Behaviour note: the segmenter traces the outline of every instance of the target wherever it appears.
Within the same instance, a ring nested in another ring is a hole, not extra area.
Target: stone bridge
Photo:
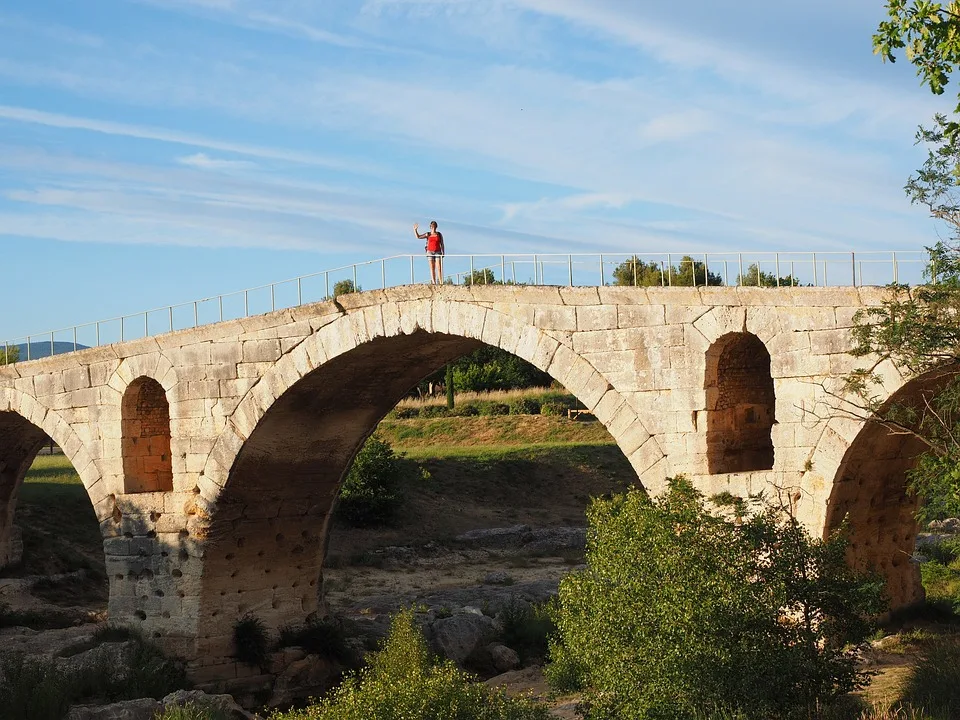
[[[710,288],[409,286],[344,296],[331,301],[0,368],[0,561],[9,551],[17,490],[47,434],[58,443],[79,473],[100,521],[110,583],[109,614],[114,622],[136,626],[170,651],[187,658],[198,683],[235,678],[248,672],[231,659],[232,624],[246,613],[255,613],[272,629],[322,609],[322,572],[326,539],[338,486],[356,451],[382,418],[420,379],[485,343],[525,358],[564,385],[606,426],[648,491],[662,490],[666,477],[684,472],[706,493],[774,491],[789,499],[808,529],[821,536],[850,516],[853,563],[884,572],[894,608],[922,598],[916,566],[910,560],[916,534],[913,499],[906,495],[904,478],[918,451],[909,438],[831,412],[830,387],[859,363],[849,355],[851,318],[859,308],[879,303],[883,291],[876,288]],[[924,379],[905,384],[893,368],[880,365],[887,396],[910,394]]]

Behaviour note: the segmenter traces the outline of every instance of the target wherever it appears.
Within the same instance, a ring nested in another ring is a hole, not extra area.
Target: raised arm
[[[428,233],[422,233],[424,234],[419,233],[418,226],[419,228],[418,224],[414,224],[413,228],[416,235],[418,239],[425,239],[428,237]]]

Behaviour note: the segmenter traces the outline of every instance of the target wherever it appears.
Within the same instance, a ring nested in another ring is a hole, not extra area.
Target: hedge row
[[[470,400],[456,405],[452,410],[443,405],[428,405],[420,407],[397,407],[387,416],[392,419],[486,416],[527,415],[546,415],[559,416],[567,414],[568,409],[576,408],[578,404],[574,396],[562,395],[540,397],[522,396],[506,400]]]

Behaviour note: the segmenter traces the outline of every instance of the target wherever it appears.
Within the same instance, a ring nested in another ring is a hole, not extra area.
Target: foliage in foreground
[[[560,638],[552,643],[548,679],[562,689],[585,688],[590,718],[684,719],[703,715],[762,720],[808,716],[837,698],[864,685],[866,678],[844,646],[866,639],[870,627],[866,618],[882,609],[882,580],[855,575],[844,562],[845,543],[839,536],[826,541],[812,539],[795,519],[766,504],[746,519],[741,505],[719,514],[708,511],[700,494],[683,478],[671,480],[667,495],[653,501],[637,489],[609,500],[597,500],[590,506],[587,569],[561,581],[556,619]]]
[[[331,695],[310,708],[273,715],[271,720],[458,720],[549,720],[546,708],[530,700],[509,698],[501,691],[490,689],[456,668],[452,662],[437,663],[432,660],[422,635],[415,625],[411,611],[404,611],[396,616],[383,650],[376,654],[369,667],[344,681]]]
[[[227,720],[223,713],[213,709],[203,707],[193,703],[188,703],[181,706],[172,706],[167,708],[154,719],[156,720]]]
[[[351,524],[357,526],[381,525],[390,521],[402,503],[403,497],[400,489],[402,481],[407,474],[415,471],[425,478],[429,475],[418,466],[406,463],[396,455],[388,442],[375,434],[369,437],[355,458],[340,490],[337,514]]]
[[[902,706],[906,708],[921,708],[930,717],[945,720],[960,717],[960,643],[954,638],[937,638],[925,647],[904,689]]]

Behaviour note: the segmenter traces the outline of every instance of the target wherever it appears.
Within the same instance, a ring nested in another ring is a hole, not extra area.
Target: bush
[[[235,623],[233,630],[234,652],[234,657],[241,662],[254,667],[259,667],[265,664],[267,658],[268,644],[268,636],[266,628],[260,618],[248,613]]]
[[[340,490],[337,514],[353,526],[368,526],[381,525],[390,521],[402,503],[403,497],[400,487],[402,480],[418,475],[426,479],[429,475],[415,463],[405,461],[396,455],[389,443],[376,435],[371,435],[355,458]],[[441,408],[445,413],[447,408]]]
[[[547,708],[527,699],[507,697],[503,691],[489,688],[461,671],[451,662],[436,663],[430,657],[424,638],[414,624],[412,611],[402,611],[395,619],[384,648],[374,656],[369,667],[344,681],[336,690],[315,706],[273,716],[272,720],[404,720],[411,717],[420,720],[550,720]]]
[[[315,654],[330,660],[345,662],[349,659],[349,653],[345,642],[346,638],[341,626],[328,618],[310,622],[302,626],[284,626],[280,630],[277,648],[290,647],[301,647],[309,654]]]
[[[960,639],[949,637],[943,637],[935,640],[924,649],[904,689],[903,700],[906,705],[919,708],[935,717],[952,718],[960,717]]]
[[[532,660],[544,660],[548,654],[548,638],[558,630],[546,604],[529,605],[512,597],[510,602],[502,609],[500,615],[503,625],[502,640],[504,644],[517,652],[523,665]]]
[[[446,417],[451,415],[449,409],[444,405],[424,405],[419,412],[419,417],[426,418],[433,418]]]
[[[505,403],[492,401],[480,401],[477,405],[480,416],[504,416],[509,414],[510,410],[509,405]]]
[[[449,413],[451,416],[468,417],[478,416],[481,415],[481,411],[477,404],[471,402],[458,405]]]
[[[566,415],[568,409],[566,405],[560,402],[554,401],[549,401],[542,403],[540,413],[545,416],[561,416]]]
[[[525,396],[521,396],[511,400],[509,404],[509,413],[512,415],[537,415],[541,413],[541,403],[535,398]]]
[[[550,674],[586,685],[591,718],[622,717],[664,720],[730,714],[749,720],[806,717],[867,681],[844,646],[865,640],[871,630],[866,618],[882,610],[882,580],[854,574],[846,565],[843,539],[813,540],[796,520],[771,507],[761,507],[750,517],[708,512],[699,493],[684,479],[669,480],[669,492],[655,501],[635,489],[609,500],[595,500],[589,510],[587,569],[562,579],[556,618],[560,637],[550,648],[558,669]]]
[[[398,419],[410,419],[419,417],[421,413],[419,408],[411,407],[398,407],[391,413]]]

